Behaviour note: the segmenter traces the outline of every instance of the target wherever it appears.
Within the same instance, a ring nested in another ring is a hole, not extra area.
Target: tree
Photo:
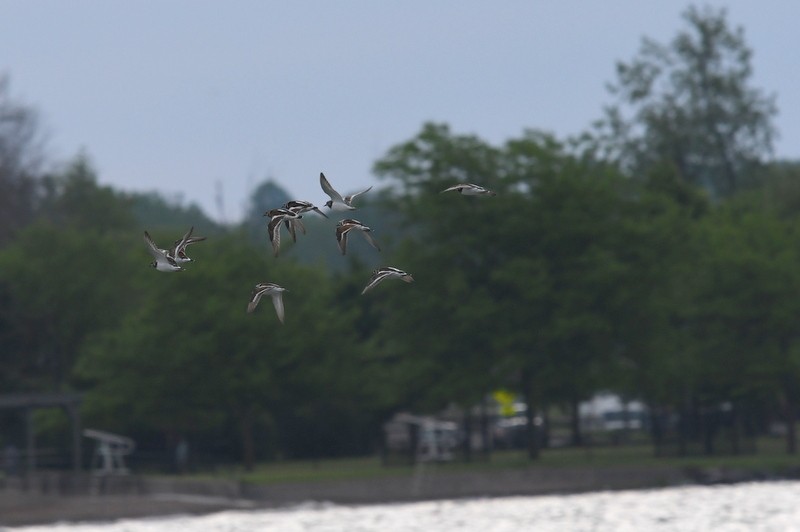
[[[532,458],[538,454],[532,416],[548,402],[576,405],[602,385],[620,385],[608,370],[644,328],[630,328],[630,322],[648,311],[658,272],[658,244],[665,242],[662,231],[666,228],[652,202],[643,201],[642,184],[623,179],[612,167],[570,152],[552,136],[530,132],[499,147],[489,146],[475,136],[453,135],[446,126],[427,124],[414,139],[396,146],[375,166],[379,174],[401,185],[394,207],[407,217],[409,243],[396,258],[413,270],[421,293],[412,298],[401,294],[385,295],[387,317],[382,326],[383,347],[406,367],[407,386],[436,405],[454,399],[466,405],[474,404],[493,387],[512,384],[527,398]],[[438,193],[456,182],[477,182],[499,192],[495,198],[472,198]],[[575,441],[580,441],[576,416]]]
[[[39,125],[38,115],[34,109],[12,99],[9,88],[10,84],[8,76],[0,74],[0,244],[7,242],[14,233],[33,219],[36,208],[37,179],[42,160],[43,138]]]
[[[698,391],[709,402],[748,400],[768,396],[787,425],[787,452],[797,452],[796,421],[800,407],[800,341],[796,329],[796,320],[800,312],[800,304],[795,295],[800,286],[800,277],[797,267],[800,258],[795,245],[798,228],[795,220],[781,220],[774,211],[750,204],[750,198],[739,198],[719,209],[700,226],[697,236],[704,251],[693,271],[691,280],[694,296],[692,328],[694,349],[697,353]]]
[[[663,162],[673,163],[682,178],[688,182],[708,189],[714,197],[723,197],[735,192],[753,180],[758,167],[771,152],[776,131],[773,122],[776,111],[774,98],[751,86],[752,68],[752,52],[746,43],[743,29],[729,27],[725,10],[691,7],[682,15],[689,28],[679,33],[667,47],[647,38],[643,39],[638,55],[629,62],[618,62],[616,70],[617,80],[608,87],[617,102],[606,108],[605,118],[599,122],[599,143],[612,158],[617,158],[630,173],[635,175]]]
[[[0,341],[8,364],[3,368],[13,389],[61,389],[65,387],[73,364],[86,338],[95,331],[115,324],[136,294],[120,297],[121,287],[127,287],[138,270],[131,253],[141,245],[140,237],[132,235],[133,221],[126,201],[109,188],[97,186],[94,173],[85,158],[80,158],[63,173],[42,180],[48,185],[46,194],[41,197],[43,216],[18,233],[0,252]]]

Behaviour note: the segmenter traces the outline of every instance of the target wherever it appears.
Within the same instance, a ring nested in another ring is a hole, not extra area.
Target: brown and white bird
[[[467,184],[460,184],[452,186],[442,191],[442,193],[450,191],[457,191],[459,194],[471,196],[484,195],[495,196],[496,193],[485,188],[481,186],[474,184],[469,183]]]
[[[336,237],[340,250],[343,255],[346,254],[347,242],[348,234],[353,230],[359,230],[369,244],[373,246],[376,250],[380,251],[380,247],[371,234],[371,229],[357,220],[353,219],[343,219],[337,223],[335,231]]]
[[[258,283],[252,291],[251,299],[247,307],[247,312],[252,313],[263,296],[267,295],[271,297],[277,316],[281,323],[284,323],[284,306],[282,297],[282,293],[288,290],[274,283]]]
[[[268,224],[268,234],[276,257],[278,256],[280,248],[280,229],[283,222],[289,220],[293,222],[298,221],[303,216],[289,209],[281,208],[276,209],[272,209],[264,213],[264,216],[270,217],[270,220]],[[306,230],[302,227],[303,232]],[[290,231],[293,231],[293,227]]]
[[[314,211],[326,218],[329,217],[317,207],[309,202],[298,200],[293,200],[284,204],[282,208],[287,209],[301,215],[307,212]],[[302,234],[306,234],[305,225],[298,219],[285,218],[284,223],[294,242],[296,242],[296,231],[299,229]]]
[[[313,211],[321,215],[326,218],[329,217],[317,207],[311,203],[306,201],[297,200],[293,200],[284,204],[282,208],[290,210],[299,214],[304,214],[308,212]]]
[[[207,237],[195,237],[191,236],[193,231],[193,225],[186,234],[182,238],[175,241],[172,251],[172,256],[176,263],[180,264],[193,261],[186,255],[185,250],[188,245],[198,242],[206,240]]]
[[[362,290],[362,295],[374,287],[385,279],[392,278],[398,278],[408,283],[410,283],[414,281],[413,277],[405,271],[392,267],[383,267],[374,271],[370,280],[366,287]]]
[[[371,190],[372,186],[360,192],[342,197],[342,195],[332,187],[322,172],[320,174],[320,185],[323,190],[331,199],[324,204],[332,210],[340,211],[355,210],[355,208],[352,204],[355,198]]]

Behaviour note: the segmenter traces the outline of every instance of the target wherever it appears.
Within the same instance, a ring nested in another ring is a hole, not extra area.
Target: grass
[[[800,456],[785,454],[783,439],[764,438],[757,441],[757,454],[699,456],[679,457],[675,456],[655,457],[651,445],[639,445],[549,449],[542,452],[537,461],[529,461],[524,451],[516,450],[494,451],[489,460],[482,460],[477,452],[475,460],[469,463],[459,461],[448,463],[427,463],[421,466],[396,465],[384,467],[378,456],[310,461],[284,461],[258,464],[254,471],[246,472],[238,468],[219,471],[213,474],[198,474],[191,478],[224,478],[259,484],[312,481],[339,480],[404,476],[410,476],[420,467],[424,467],[427,473],[448,472],[474,472],[534,468],[598,468],[620,466],[659,467],[727,468],[777,473],[800,466]]]

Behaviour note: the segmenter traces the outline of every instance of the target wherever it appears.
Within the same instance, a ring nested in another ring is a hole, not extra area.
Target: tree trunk
[[[526,434],[528,457],[532,460],[538,459],[540,451],[539,447],[537,429],[535,423],[535,403],[533,395],[533,389],[532,376],[530,370],[526,369],[522,372],[522,379],[521,388],[523,392],[526,408]]]

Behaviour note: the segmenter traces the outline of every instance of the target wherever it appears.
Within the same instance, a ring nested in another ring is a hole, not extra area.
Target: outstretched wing
[[[353,200],[357,197],[364,194],[369,191],[371,190],[372,186],[371,186],[366,189],[360,192],[346,196],[345,201],[346,203],[351,204]]]
[[[334,201],[344,202],[344,200],[339,192],[336,191],[330,184],[322,172],[320,174],[320,184],[323,191]]]
[[[275,217],[270,220],[268,227],[268,231],[271,243],[272,243],[274,254],[277,258],[280,248],[280,228],[283,221],[283,217]]]
[[[271,295],[274,307],[276,311],[278,318],[283,325],[284,322],[284,308],[282,296],[282,291],[274,291]]]
[[[248,303],[247,310],[248,313],[252,313],[257,306],[261,298],[267,289],[260,289],[262,290],[255,289],[251,297],[251,301]]]
[[[390,274],[386,271],[376,270],[373,275],[366,287],[362,291],[362,295],[374,287],[378,284]]]
[[[380,247],[377,242],[371,234],[371,231],[361,231],[364,236],[364,237],[376,250],[381,251]]]
[[[342,255],[346,255],[347,239],[347,235],[353,226],[348,224],[343,225],[337,225],[336,230],[336,235],[337,243],[342,254]]]
[[[144,240],[151,255],[157,260],[166,260],[166,254],[160,249],[156,245],[147,231],[144,231]]]

